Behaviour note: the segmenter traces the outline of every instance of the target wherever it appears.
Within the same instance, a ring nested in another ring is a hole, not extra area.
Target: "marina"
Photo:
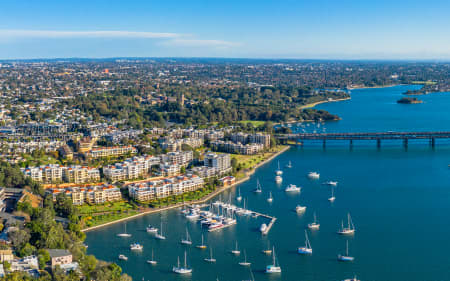
[[[387,139],[380,151],[372,146],[355,146],[351,151],[347,145],[334,148],[331,142],[325,151],[321,146],[293,147],[275,160],[260,167],[248,181],[224,192],[222,198],[232,198],[230,203],[236,207],[252,210],[245,214],[235,214],[236,224],[218,231],[210,232],[196,220],[189,220],[177,209],[168,210],[159,215],[145,216],[128,221],[127,229],[133,241],[114,236],[124,230],[123,224],[113,225],[87,233],[88,253],[94,253],[103,260],[116,262],[135,279],[184,280],[171,272],[178,255],[182,264],[185,249],[187,249],[193,280],[248,280],[251,271],[256,280],[297,280],[299,275],[306,280],[377,280],[384,281],[408,279],[412,281],[433,280],[446,280],[450,278],[444,265],[450,261],[447,255],[450,249],[446,243],[442,243],[450,233],[450,229],[441,223],[445,218],[443,212],[448,211],[448,162],[450,150],[444,146],[435,146],[439,154],[427,147],[410,145],[407,152],[395,145],[389,148]],[[213,248],[213,258],[217,259],[216,263],[206,264],[204,259],[210,256],[209,250],[203,251],[179,243],[185,236],[187,224],[194,245],[199,244],[202,233],[208,246]],[[320,221],[320,231],[308,231],[308,238],[315,251],[313,255],[299,255],[296,248],[305,246],[305,230],[312,221],[315,210]],[[144,229],[149,225],[159,226],[162,219],[167,240],[163,243],[152,238]],[[272,264],[271,247],[276,247],[276,256],[282,268],[282,274],[265,274],[266,266]],[[348,227],[348,212],[356,225],[357,235],[336,235],[344,220],[344,228]],[[283,168],[291,160],[293,168],[283,170],[284,186],[275,185],[274,172],[278,167],[278,160]],[[417,250],[424,251],[432,246],[434,259],[443,260],[443,265],[432,266],[426,257],[414,255]],[[259,229],[262,223],[269,225],[269,219],[251,213],[267,214],[277,218],[268,235],[261,235]],[[419,241],[426,235],[422,225],[418,220],[426,221],[429,228],[440,229],[424,246]],[[300,194],[287,194],[283,188],[292,182],[303,187]],[[326,125],[329,131],[349,123],[351,118],[344,113],[342,121]],[[129,243],[138,240],[144,247],[142,253],[129,253]],[[346,240],[349,240],[349,256],[354,257],[353,262],[339,262],[337,254],[346,255]],[[158,254],[158,265],[154,267],[145,264],[151,256],[152,247]],[[263,193],[259,195],[252,193],[258,177],[263,187]],[[310,171],[317,171],[323,180],[310,180],[305,176]],[[379,228],[392,229],[389,237],[379,237]],[[236,239],[242,252],[238,258],[229,252],[235,248]],[[340,186],[334,188],[324,184],[327,180],[338,181]],[[251,266],[241,266],[238,262],[244,262],[244,248]],[[295,213],[295,209],[298,204],[307,208],[302,214]],[[124,261],[116,259],[120,253],[127,255],[130,260]],[[379,251],[387,242],[394,245],[385,251]],[[217,195],[212,201],[203,205],[203,210],[219,199]],[[271,204],[266,203],[270,191],[275,199]],[[115,246],[112,251],[108,245],[102,241],[112,241]],[[332,204],[326,199],[337,195],[337,200]],[[376,96],[383,96],[384,90],[376,89]],[[439,99],[439,95],[428,95],[427,99]],[[353,122],[351,126],[356,129],[365,128]],[[372,123],[374,131],[382,128]],[[237,202],[239,190],[243,200]],[[360,97],[366,99],[372,96],[368,94]],[[359,104],[364,113],[369,111]],[[359,110],[355,113],[352,106],[352,114],[361,114]],[[406,89],[401,86],[398,95]],[[326,109],[332,105],[320,105]],[[359,101],[356,97],[350,102]],[[262,252],[270,249],[267,254]]]

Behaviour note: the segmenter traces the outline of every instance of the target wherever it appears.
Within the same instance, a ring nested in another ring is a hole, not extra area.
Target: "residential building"
[[[100,174],[99,169],[85,166],[81,166],[77,165],[76,166],[64,167],[63,172],[63,180],[66,182],[71,183],[75,183],[80,184],[78,183],[98,182],[100,179]]]
[[[115,186],[111,185],[103,184],[105,185],[89,186],[91,185],[83,186],[72,187],[62,188],[51,188],[46,190],[46,192],[52,194],[54,202],[59,194],[63,193],[71,199],[74,205],[81,205],[85,203],[94,204],[99,204],[107,202],[119,201],[123,199],[119,188]]]
[[[4,250],[0,250],[0,262],[2,262],[2,263],[6,261],[9,262],[13,260],[14,258],[14,257],[13,253],[11,249],[6,249]]]
[[[166,154],[160,155],[160,162],[166,164],[176,164],[184,167],[188,165],[192,162],[193,158],[193,152],[191,151],[178,151],[176,152],[170,152]]]
[[[173,195],[178,195],[187,192],[194,191],[204,186],[204,180],[196,175],[189,174],[187,175],[181,175],[179,176],[145,182],[136,183],[128,185],[129,196],[138,201],[143,201],[141,202],[150,201],[156,199],[162,198]]]
[[[99,158],[113,156],[120,156],[128,154],[133,154],[137,153],[137,149],[134,147],[129,145],[127,146],[120,146],[108,147],[94,148],[84,154],[88,158]]]
[[[54,267],[57,265],[61,265],[68,264],[72,263],[72,255],[68,250],[62,249],[49,249],[47,250],[50,256],[51,260],[51,266]]]
[[[100,173],[98,169],[90,167],[78,166],[63,166],[55,164],[50,164],[44,166],[23,168],[21,169],[25,176],[31,177],[34,181],[46,183],[60,183],[64,182],[73,183],[82,183],[100,181]]]
[[[247,144],[235,143],[227,141],[228,142],[218,140],[216,141],[211,142],[211,146],[214,151],[218,151],[237,154],[250,155],[255,154],[265,149],[263,144]]]
[[[137,156],[127,159],[123,162],[110,165],[103,167],[103,172],[106,178],[112,181],[116,181],[134,179],[142,177],[150,174],[152,166],[159,165],[160,163],[160,158],[148,155],[143,156]]]

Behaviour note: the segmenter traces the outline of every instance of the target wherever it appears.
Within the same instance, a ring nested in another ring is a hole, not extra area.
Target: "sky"
[[[57,58],[77,57],[90,58],[123,57],[210,57],[255,58],[330,59],[450,60],[450,0],[444,0],[258,0],[212,0],[208,1],[192,0],[76,0],[0,0],[0,59]]]

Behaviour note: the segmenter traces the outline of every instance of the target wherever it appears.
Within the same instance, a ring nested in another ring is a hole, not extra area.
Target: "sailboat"
[[[186,238],[181,240],[181,244],[190,245],[192,244],[192,241],[191,241],[189,233],[187,227],[186,228]]]
[[[241,192],[240,191],[240,187],[238,190],[238,195],[236,199],[239,203],[242,199]]]
[[[156,259],[155,261],[154,258],[154,253],[152,248],[152,256],[151,260],[147,260],[147,264],[148,263],[152,265],[156,265],[157,263]]]
[[[268,241],[268,245],[267,249],[263,250],[262,252],[267,255],[273,254],[272,253],[272,248],[271,250],[270,245]]]
[[[280,164],[278,160],[278,168],[275,172],[275,173],[277,176],[281,176],[283,173],[283,172],[280,168]]]
[[[348,213],[347,220],[348,218],[348,223],[347,227],[344,227],[343,220],[341,223],[341,229],[339,229],[337,233],[341,235],[351,235],[355,233],[355,228],[351,218],[350,213]]]
[[[273,200],[272,194],[270,191],[269,198],[267,200],[270,204]]]
[[[177,262],[177,266],[174,266],[172,270],[173,270],[174,273],[181,274],[188,274],[192,273],[192,269],[188,267],[187,266],[187,254],[185,250],[184,265],[184,267],[180,267],[180,263],[179,256]]]
[[[196,247],[200,249],[206,249],[207,247],[204,243],[204,237],[202,233],[202,240],[201,245],[197,245]]]
[[[212,248],[210,248],[210,257],[208,258],[203,259],[207,262],[214,263],[217,261],[215,260],[217,259],[213,258],[212,253]]]
[[[312,230],[318,230],[320,228],[320,224],[318,223],[317,222],[316,214],[314,211],[314,221],[312,223],[308,224],[308,228]]]
[[[348,249],[348,239],[346,242],[346,251],[345,255],[343,255],[339,254],[338,256],[338,260],[340,261],[344,261],[348,262],[349,261],[353,261],[355,257],[349,256]]]
[[[251,264],[251,263],[247,261],[246,256],[246,252],[244,248],[244,261],[239,262],[239,265],[244,266],[250,266]]]
[[[255,190],[253,191],[256,193],[261,193],[262,191],[262,189],[258,178],[257,180],[257,185]]]
[[[124,233],[120,233],[116,235],[119,237],[126,237],[124,238],[128,237],[131,237],[132,235],[127,233],[126,227],[127,225],[125,222],[124,227]]]
[[[328,198],[328,201],[333,202],[334,202],[336,198],[335,199],[334,193],[334,189],[332,186],[331,191],[331,197]]]
[[[292,168],[292,164],[290,160],[286,166],[288,168]]]
[[[161,240],[165,240],[166,238],[163,234],[162,227],[162,223],[161,221],[160,233],[156,233],[155,236],[156,239]]]
[[[271,265],[267,265],[266,268],[265,272],[268,273],[281,273],[281,268],[277,262],[274,248],[273,246],[272,254],[273,260]]]
[[[238,243],[236,240],[235,249],[230,252],[235,255],[239,255],[240,254],[240,250],[238,248]]]
[[[359,278],[358,280],[356,276],[352,277],[354,278],[345,279],[342,281],[360,281]]]
[[[303,247],[299,247],[298,249],[298,253],[301,254],[312,254],[312,249],[307,233],[306,229],[305,232],[305,246]]]

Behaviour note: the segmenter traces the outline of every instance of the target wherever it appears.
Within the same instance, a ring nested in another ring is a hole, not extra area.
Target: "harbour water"
[[[348,142],[338,143],[329,142],[324,150],[321,143],[306,143],[304,147],[293,147],[271,162],[259,168],[250,180],[222,194],[223,200],[231,197],[234,205],[244,205],[235,201],[238,187],[247,200],[249,209],[274,216],[278,219],[266,237],[259,233],[260,224],[269,222],[263,218],[237,217],[237,225],[211,233],[203,231],[206,244],[212,248],[216,263],[211,264],[204,261],[210,254],[209,250],[199,250],[194,246],[201,243],[202,229],[198,223],[188,221],[176,209],[127,221],[127,231],[133,235],[129,238],[120,238],[115,235],[123,231],[125,224],[119,223],[87,233],[88,252],[103,260],[116,262],[135,280],[250,280],[250,269],[238,265],[244,255],[235,256],[230,253],[237,239],[241,252],[245,249],[255,280],[340,280],[356,276],[362,280],[449,280],[450,224],[447,216],[450,212],[450,145],[438,140],[435,150],[428,146],[426,141],[412,142],[406,151],[400,142],[383,142],[381,149],[377,149],[376,143],[367,141],[355,142],[353,149],[349,149]],[[450,130],[450,93],[438,93],[419,97],[425,103],[414,105],[400,105],[395,102],[402,97],[401,93],[416,86],[399,86],[388,88],[352,90],[352,100],[335,103],[322,104],[316,108],[327,110],[342,117],[342,121],[329,123],[319,127],[315,124],[303,128],[310,131],[411,131]],[[313,211],[317,214],[320,230],[307,232],[314,252],[309,257],[296,254],[297,247],[305,245],[304,229],[313,219]],[[282,274],[264,274],[265,266],[271,263],[271,258],[260,251],[274,244]],[[356,229],[355,235],[348,238],[335,234],[349,211],[352,216]],[[179,255],[182,262],[185,248],[187,251],[188,263],[193,269],[192,275],[180,276],[171,273]],[[150,224],[159,227],[162,220],[165,240],[156,240],[144,230]],[[335,189],[336,202],[330,203],[327,199],[330,195],[330,187],[322,184],[329,179],[340,182]],[[356,259],[349,263],[337,262],[337,255],[345,252],[347,238],[350,254]],[[284,173],[282,185],[276,185],[274,178],[278,160]],[[300,193],[287,194],[284,189],[290,183],[303,187]],[[132,242],[140,242],[144,247],[143,252],[133,253],[128,249]],[[180,245],[180,241],[185,235],[186,226],[193,241],[191,246]],[[314,181],[305,177],[310,170],[321,173],[321,180]],[[146,263],[153,249],[158,264],[154,266]],[[297,204],[307,206],[306,212],[299,216],[294,210]],[[262,193],[253,193],[258,178],[262,186]],[[129,257],[128,261],[117,260],[120,253]],[[266,202],[271,190],[274,199],[272,203]],[[292,161],[292,168],[285,167],[288,161]],[[293,125],[293,131],[303,129]]]

